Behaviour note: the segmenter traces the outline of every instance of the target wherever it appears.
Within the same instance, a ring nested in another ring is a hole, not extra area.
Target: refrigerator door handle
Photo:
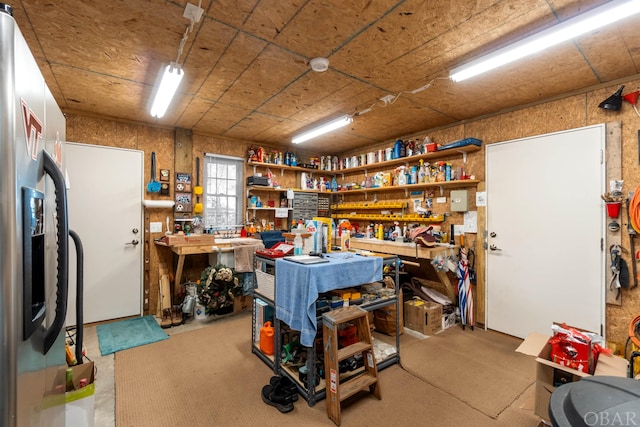
[[[46,354],[55,342],[64,326],[67,310],[68,288],[68,242],[69,234],[67,200],[67,196],[64,176],[49,153],[43,150],[43,162],[44,170],[51,178],[54,184],[55,190],[55,194],[57,225],[57,284],[55,317],[53,322],[45,332],[43,354]]]

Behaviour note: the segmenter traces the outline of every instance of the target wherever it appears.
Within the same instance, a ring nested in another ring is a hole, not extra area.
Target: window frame
[[[216,231],[226,231],[235,232],[237,228],[242,226],[244,210],[244,187],[245,163],[244,158],[217,154],[213,153],[204,153],[203,177],[203,201],[204,209],[202,215],[204,228]],[[231,220],[227,219],[220,224],[216,220],[220,215],[228,217],[229,213],[217,213],[215,207],[213,207],[215,199],[221,197],[231,198],[235,199],[234,207],[235,211],[235,219]],[[210,177],[209,165],[214,164],[219,165],[236,165],[236,171],[234,179],[228,176],[224,177]],[[236,195],[231,195],[210,191],[220,187],[215,185],[218,180],[235,181]],[[211,209],[215,210],[211,214]]]

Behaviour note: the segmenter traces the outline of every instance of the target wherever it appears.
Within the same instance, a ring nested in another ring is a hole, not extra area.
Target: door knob
[[[136,228],[133,228],[132,231],[133,234],[136,234],[140,231]]]
[[[134,239],[130,242],[126,242],[125,245],[132,245],[134,246],[139,244],[139,241],[137,239]]]
[[[490,245],[489,249],[492,251],[501,251],[501,249],[492,244],[493,245]]]
[[[490,237],[495,238],[497,234],[495,232],[491,232],[490,235]]]

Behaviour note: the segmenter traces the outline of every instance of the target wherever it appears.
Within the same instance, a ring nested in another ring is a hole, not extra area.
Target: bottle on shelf
[[[335,176],[333,176],[331,182],[331,190],[332,192],[336,192],[338,191],[338,187],[337,180]]]
[[[418,171],[418,183],[425,183],[426,181],[426,170],[424,164],[424,160],[422,159],[420,159],[420,165]]]

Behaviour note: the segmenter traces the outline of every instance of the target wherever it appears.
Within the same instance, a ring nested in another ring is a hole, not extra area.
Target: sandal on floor
[[[274,387],[279,385],[288,396],[290,401],[294,402],[298,400],[298,392],[296,384],[286,376],[273,376],[270,380],[270,385],[274,386]]]
[[[282,413],[286,413],[291,412],[294,408],[294,404],[287,400],[285,395],[282,394],[282,390],[277,386],[273,386],[271,384],[263,386],[261,394],[263,401],[267,404],[275,407]]]

